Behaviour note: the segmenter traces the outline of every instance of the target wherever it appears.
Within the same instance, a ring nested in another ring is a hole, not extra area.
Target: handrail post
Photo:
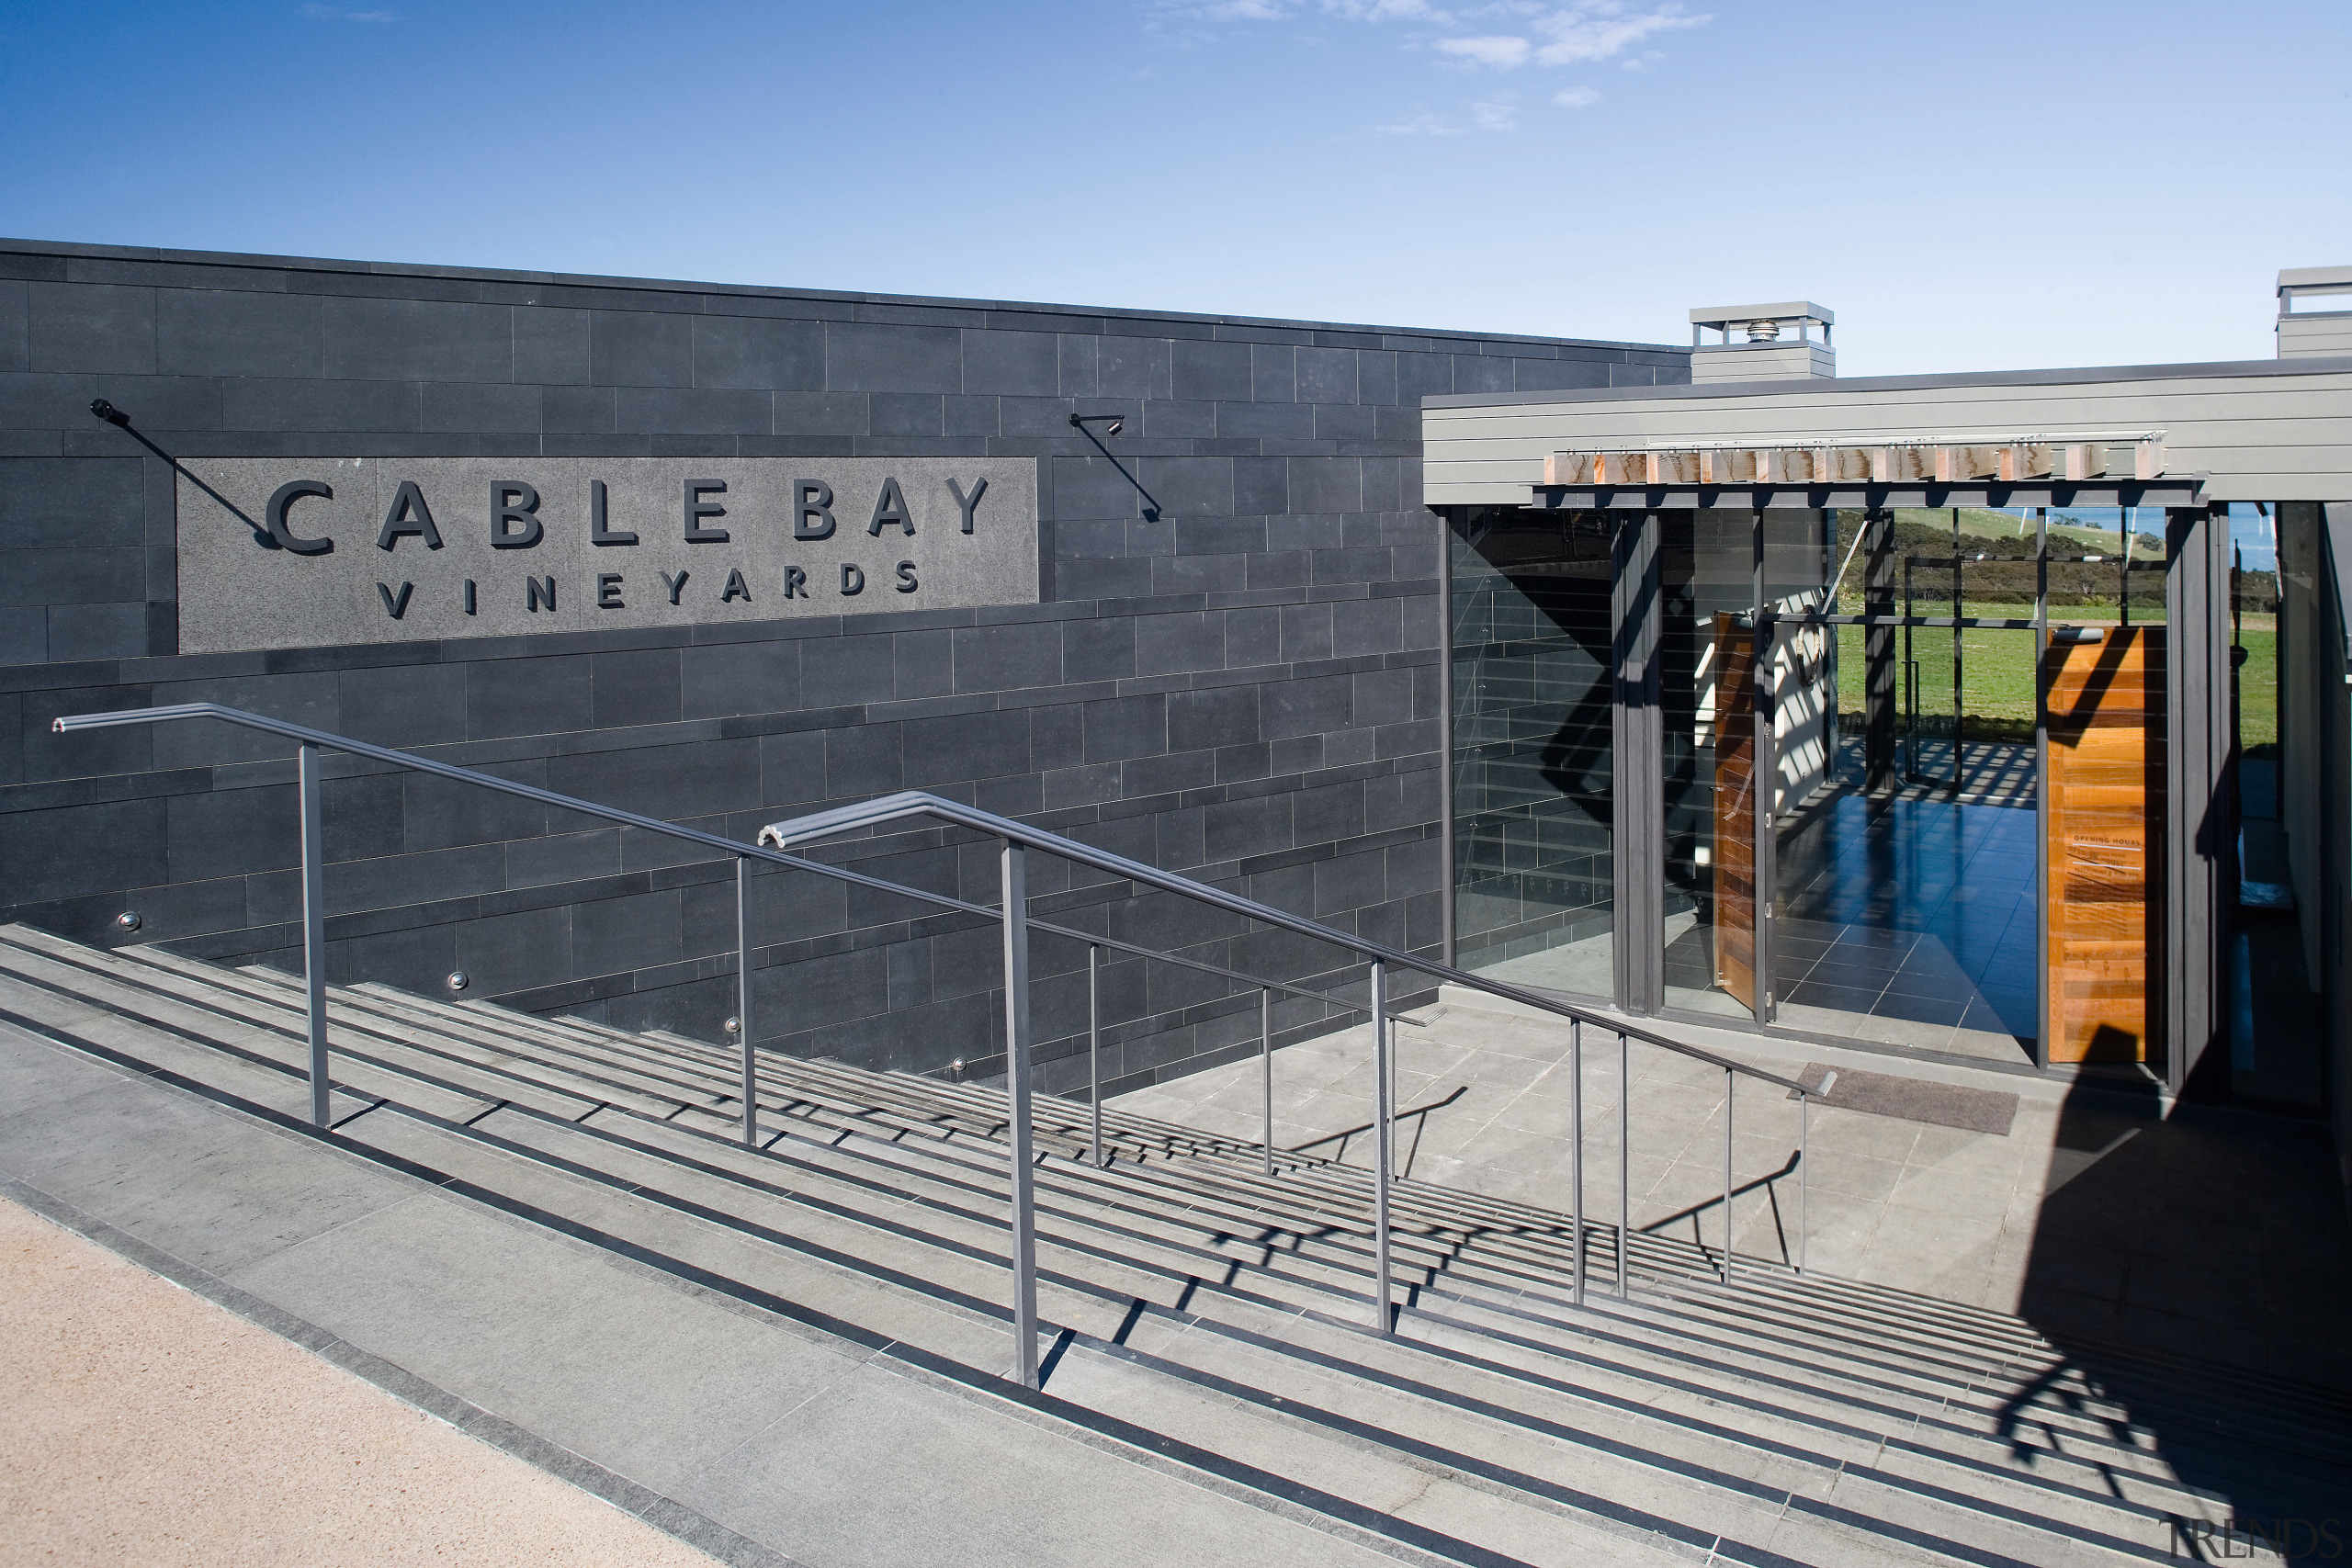
[[[752,948],[750,938],[750,881],[752,862],[748,856],[736,856],[736,918],[738,929],[738,1036],[741,1055],[741,1137],[747,1150],[758,1147],[756,1077],[752,1023]]]
[[[1732,1265],[1731,1258],[1733,1235],[1732,1216],[1734,1178],[1733,1102],[1736,1087],[1736,1074],[1728,1067],[1724,1069],[1725,1089],[1725,1126],[1724,1148],[1724,1247],[1721,1269],[1721,1283],[1730,1284]]]
[[[321,750],[315,743],[302,742],[299,750],[303,939],[311,1122],[322,1130],[330,1126],[332,1088],[325,993],[327,955],[324,936],[323,849]]]
[[[1580,1309],[1584,1303],[1586,1236],[1584,1218],[1583,1111],[1581,1020],[1571,1020],[1571,1043],[1572,1281],[1572,1303]]]
[[[1795,1272],[1801,1276],[1805,1272],[1809,1230],[1808,1213],[1809,1169],[1807,1156],[1807,1132],[1810,1094],[1800,1094],[1798,1098],[1800,1123],[1799,1173],[1800,1179],[1800,1206],[1798,1255]]]
[[[1100,1170],[1105,1164],[1102,1136],[1102,1095],[1099,1058],[1100,1035],[1099,1018],[1099,974],[1100,944],[1089,942],[1088,950],[1089,1043],[1091,1122],[1091,1148],[1093,1165]]]
[[[1619,1168],[1620,1219],[1617,1240],[1617,1284],[1619,1299],[1630,1301],[1630,1101],[1629,1040],[1623,1030],[1617,1032],[1619,1077]]]
[[[1273,1166],[1271,1044],[1271,989],[1261,986],[1261,1094],[1263,1107],[1262,1171],[1267,1178],[1273,1177]]]
[[[1386,979],[1384,961],[1374,957],[1371,964],[1370,994],[1375,1054],[1374,1203],[1375,1252],[1374,1301],[1375,1331],[1385,1335],[1391,1331],[1390,1216],[1389,1206],[1392,1156],[1392,1125],[1394,1111],[1391,1071],[1391,1053],[1385,1001]]]
[[[1010,839],[1001,840],[1001,931],[1004,970],[1005,1039],[1011,1153],[1012,1240],[1014,1280],[1013,1325],[1017,1376],[1023,1388],[1040,1387],[1036,1335],[1035,1250],[1030,1091],[1030,1008],[1024,850]]]

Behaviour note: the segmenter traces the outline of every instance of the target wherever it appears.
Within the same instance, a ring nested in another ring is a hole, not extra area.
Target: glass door
[[[1819,1034],[1985,1060],[2029,1062],[2034,1058],[2040,903],[2036,800],[2037,563],[2029,519],[1969,509],[1939,509],[1883,516],[1883,543],[1868,543],[1862,517],[1841,513],[1837,536],[1854,547],[1832,614],[1893,614],[1905,623],[1891,626],[1781,625],[1776,697],[1784,795],[1776,818],[1768,988],[1778,996],[1773,1022]],[[1877,776],[1865,758],[1872,692],[1899,700],[1902,778]],[[1835,764],[1806,773],[1806,723],[1816,714],[1825,742],[1843,713],[1852,716]],[[1871,612],[1863,590],[1874,549],[1885,550],[1886,611]]]
[[[1906,557],[1903,558],[1903,636],[1905,723],[1904,760],[1905,783],[1956,791],[1960,781],[1962,660],[1958,626],[1912,625],[1916,618],[1951,619],[1959,615],[1961,561],[1952,557]]]
[[[1664,874],[1660,916],[1663,1002],[1668,1009],[1742,1019],[1756,1017],[1756,679],[1752,653],[1757,573],[1755,513],[1725,510],[1658,513],[1660,776]]]
[[[1836,710],[1829,681],[1834,660],[1827,629],[1805,619],[1824,610],[1837,565],[1834,516],[1820,510],[1776,509],[1672,513],[1661,516],[1661,758],[1666,885],[1662,916],[1665,1007],[1770,1022],[1774,1014],[1774,825],[1827,786],[1834,760]]]
[[[1713,931],[1713,986],[1752,1013],[1758,1012],[1757,964],[1757,825],[1758,819],[1757,668],[1754,618],[1719,610],[1714,616],[1713,645],[1716,664],[1713,796],[1713,865],[1709,882]]]
[[[1613,917],[1611,557],[1608,513],[1474,508],[1449,530],[1452,614],[1454,931],[1457,965],[1519,983],[1606,1000],[1613,992]]]

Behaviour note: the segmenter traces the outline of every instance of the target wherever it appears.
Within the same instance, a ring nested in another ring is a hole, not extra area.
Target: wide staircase
[[[1374,1534],[1407,1559],[1483,1564],[1668,1562],[2063,1563],[2172,1558],[2253,1496],[2341,1518],[2352,1495],[2342,1469],[2352,1412],[2344,1398],[2190,1363],[2139,1363],[2169,1407],[2124,1406],[2018,1318],[1743,1259],[1725,1286],[1713,1254],[1657,1235],[1632,1237],[1630,1300],[1615,1296],[1614,1229],[1588,1230],[1589,1292],[1574,1303],[1565,1216],[1405,1179],[1393,1188],[1393,1260],[1402,1308],[1390,1334],[1372,1330],[1371,1179],[1362,1169],[1286,1153],[1267,1177],[1259,1148],[1106,1109],[1099,1167],[1087,1107],[1040,1096],[1035,1115],[1044,1393],[1001,1381],[1012,1362],[1006,1099],[996,1089],[775,1057],[760,1066],[761,1147],[741,1143],[738,1058],[728,1047],[362,986],[331,992],[334,1141],[695,1283],[858,1342],[903,1346],[976,1390],[1302,1516]],[[305,1001],[299,981],[266,969],[229,970],[146,946],[97,951],[16,925],[0,929],[0,1017],[75,1051],[186,1086],[306,1137]]]

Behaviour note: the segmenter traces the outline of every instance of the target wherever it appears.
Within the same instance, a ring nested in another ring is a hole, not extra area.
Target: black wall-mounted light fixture
[[[1073,413],[1069,416],[1069,424],[1082,430],[1089,422],[1105,422],[1103,434],[1114,435],[1120,434],[1123,429],[1124,416],[1116,414],[1082,414]]]
[[[106,399],[97,398],[89,404],[90,412],[96,417],[109,423],[127,428],[130,423],[129,416],[118,409]]]

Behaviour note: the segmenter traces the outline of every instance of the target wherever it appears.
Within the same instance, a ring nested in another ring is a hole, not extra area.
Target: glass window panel
[[[1613,995],[1611,812],[1611,605],[1609,518],[1605,513],[1555,513],[1476,508],[1450,533],[1453,606],[1455,939],[1458,965],[1522,984],[1604,999]]]

